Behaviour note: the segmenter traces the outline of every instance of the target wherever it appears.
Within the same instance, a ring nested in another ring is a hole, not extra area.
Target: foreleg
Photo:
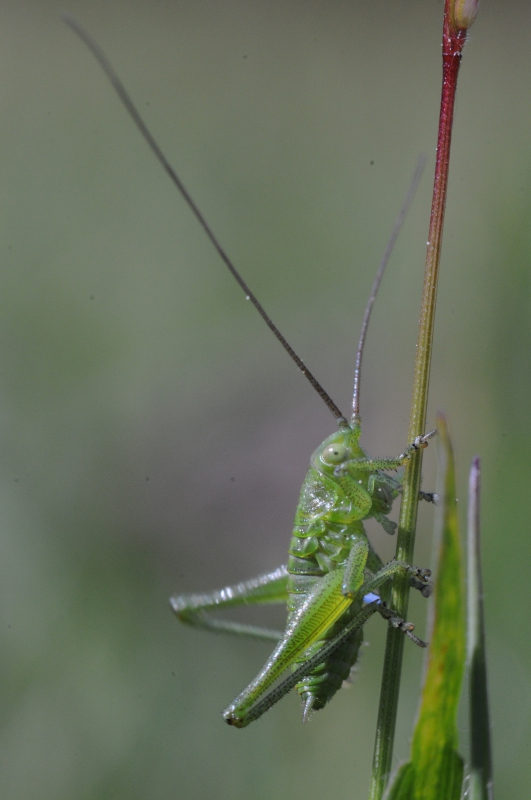
[[[405,451],[396,458],[373,459],[369,458],[352,459],[344,462],[335,469],[335,475],[340,476],[348,473],[355,474],[360,471],[369,472],[377,470],[392,470],[397,469],[407,463],[411,458],[413,453],[423,449],[428,446],[428,440],[436,434],[437,430],[433,430],[422,436],[419,436],[407,447]]]

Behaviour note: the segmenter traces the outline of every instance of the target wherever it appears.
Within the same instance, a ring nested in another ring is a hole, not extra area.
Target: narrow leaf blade
[[[392,786],[386,795],[387,800],[460,800],[463,780],[463,761],[458,753],[457,713],[463,678],[466,654],[465,641],[465,619],[463,577],[463,559],[457,520],[454,460],[445,418],[439,415],[438,426],[440,434],[439,463],[442,503],[438,510],[436,529],[438,571],[435,584],[433,619],[421,705],[412,741],[411,760],[400,769]]]
[[[470,734],[471,738],[470,774],[468,796],[472,800],[492,800],[493,792],[492,764],[488,697],[482,584],[480,554],[480,520],[479,509],[480,487],[480,466],[479,459],[475,458],[471,466],[469,482],[468,529],[467,544],[467,563],[468,625],[467,636],[468,646]]]

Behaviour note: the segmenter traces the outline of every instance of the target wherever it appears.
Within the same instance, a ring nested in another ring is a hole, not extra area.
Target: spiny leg
[[[313,587],[299,607],[291,613],[285,632],[260,672],[224,711],[223,716],[228,723],[241,727],[247,717],[248,712],[255,704],[258,699],[281,675],[289,667],[313,644],[321,639],[326,632],[350,606],[352,598],[345,595],[342,589],[344,570],[336,569],[322,577]]]
[[[382,601],[377,610],[383,618],[389,622],[389,624],[405,633],[417,646],[423,647],[427,647],[427,643],[412,633],[415,627],[413,623],[407,622],[397,615],[393,610],[388,608]]]
[[[235,717],[228,714],[230,707],[223,713],[226,723],[241,728],[246,726],[261,716],[287,694],[316,667],[320,665],[329,655],[339,648],[353,631],[364,625],[368,618],[378,610],[379,600],[375,600],[364,607],[360,613],[333,639],[328,642],[313,656],[296,669],[283,681],[265,696],[261,698],[247,711],[243,717]]]
[[[432,572],[428,569],[413,567],[403,562],[394,560],[384,565],[365,539],[360,539],[352,550],[343,571],[342,593],[349,597],[360,593],[365,597],[366,604],[371,605],[375,598],[375,592],[379,590],[382,585],[388,583],[390,578],[399,573],[409,574],[411,586],[419,590],[425,598],[430,596],[432,588],[429,578]],[[385,602],[378,598],[378,610],[390,623],[399,628],[419,646],[425,646],[424,642],[411,633],[414,628],[414,624],[406,622],[394,612],[387,609]],[[353,626],[350,622],[339,635],[339,642],[345,641],[345,631],[353,631],[361,625]],[[363,581],[364,570],[368,566],[376,570],[370,579]],[[312,711],[309,706],[306,711]]]
[[[395,478],[381,471],[377,471],[369,476],[368,483],[368,492],[372,497],[379,486],[388,489],[390,493],[387,501],[390,506],[393,500],[402,490],[402,483]]]
[[[417,568],[397,560],[393,560],[384,565],[370,545],[365,535],[360,535],[353,545],[348,558],[343,569],[342,591],[344,595],[353,597],[360,592],[364,595],[373,592],[397,573],[405,573],[409,575],[411,586],[420,591],[427,598],[431,593],[431,585],[429,581],[431,570],[423,568]],[[374,573],[369,580],[365,580],[365,571],[367,567]]]
[[[261,575],[254,578],[210,593],[182,595],[171,598],[170,602],[173,610],[180,621],[187,624],[212,631],[269,640],[277,642],[282,636],[282,632],[226,620],[215,619],[204,612],[211,610],[246,605],[256,605],[286,603],[288,597],[287,588],[288,574],[286,566],[282,566],[272,572]]]
[[[226,711],[223,715],[228,724],[238,727],[245,727],[261,716],[287,694],[313,670],[322,663],[337,649],[343,644],[354,631],[363,626],[374,613],[378,612],[393,625],[404,632],[416,645],[426,648],[426,643],[412,634],[413,624],[405,621],[385,606],[377,599],[365,605],[356,617],[348,623],[342,631],[333,639],[328,642],[313,656],[309,659],[264,697],[261,697],[255,705],[247,711],[244,717],[240,719],[226,716]],[[368,589],[370,584],[363,588]]]
[[[417,568],[396,560],[393,560],[384,566],[368,581],[363,586],[362,590],[365,595],[376,590],[392,576],[399,573],[408,574],[412,588],[418,589],[425,598],[429,597],[432,590],[432,585],[429,580],[431,574],[431,570],[422,568]]]
[[[414,624],[406,621],[389,608],[379,598],[366,604],[356,617],[333,639],[324,646],[265,697],[260,700],[251,710],[245,720],[245,726],[260,716],[305,678],[309,673],[323,662],[337,649],[376,612],[377,612],[394,627],[400,630],[418,646],[423,648],[427,647],[427,643],[413,634]],[[431,571],[413,568],[399,562],[390,562],[388,575],[405,569],[428,577]],[[367,598],[379,584],[380,578],[367,582],[362,589]],[[310,717],[312,710],[311,696],[303,708],[303,721],[307,721]]]
[[[284,635],[258,675],[222,714],[227,723],[239,727],[244,727],[263,713],[290,689],[278,693],[279,687],[286,687],[286,680],[264,698],[259,699],[290,665],[327,631],[349,606],[353,595],[359,592],[364,596],[374,591],[396,573],[406,572],[424,586],[429,576],[429,570],[419,570],[401,562],[393,561],[381,568],[370,580],[363,582],[364,569],[370,554],[367,540],[363,537],[355,545],[344,569],[337,569],[323,577],[290,619]],[[357,630],[370,615],[379,609],[381,601],[378,599],[369,603],[332,641],[335,645],[329,650],[329,643],[319,650],[319,659],[315,661],[313,656],[292,674],[305,677],[332,652],[343,643],[353,631]],[[414,626],[402,620],[393,612],[392,616],[393,624],[409,636]],[[290,688],[300,681],[287,678]],[[413,637],[417,645],[422,642]]]
[[[396,458],[381,458],[377,459],[367,458],[352,459],[341,464],[334,470],[334,475],[339,476],[344,475],[350,472],[355,473],[361,471],[388,470],[397,469],[405,464],[410,460],[413,453],[418,451],[427,447],[429,439],[437,433],[435,429],[426,434],[416,437],[414,441],[407,447],[405,451]]]
[[[397,523],[391,520],[383,514],[377,511],[373,511],[372,516],[381,526],[385,532],[389,535],[395,535],[397,528]]]
[[[368,492],[373,497],[379,486],[386,488],[391,492],[388,502],[390,506],[392,502],[402,491],[402,483],[394,477],[379,470],[375,473],[370,475],[368,481]],[[440,496],[436,493],[419,490],[419,500],[423,500],[437,505],[440,500]]]
[[[432,585],[429,580],[431,576],[431,570],[424,568],[417,568],[410,566],[403,562],[393,560],[383,567],[363,588],[365,594],[372,592],[391,576],[399,572],[409,572],[411,586],[420,591],[423,596],[427,598],[431,595]],[[377,610],[392,626],[398,628],[404,633],[416,644],[421,647],[427,647],[425,642],[412,633],[415,627],[413,623],[407,622],[397,615],[393,610],[388,608],[385,601],[381,601]]]
[[[379,470],[369,475],[368,480],[367,490],[372,499],[372,505],[370,514],[382,527],[387,534],[392,535],[396,534],[397,524],[388,518],[387,514],[391,511],[394,499],[399,495],[402,489],[401,483],[394,478]]]
[[[370,475],[368,481],[368,492],[373,496],[379,484],[387,487],[392,491],[392,500],[402,492],[402,484],[398,480],[391,476],[380,471]],[[440,501],[440,495],[434,492],[426,492],[419,489],[419,499],[437,505]]]
[[[386,515],[390,512],[393,501],[402,491],[402,486],[400,482],[393,477],[378,470],[377,472],[371,473],[368,479],[368,485],[367,490],[373,500],[373,506],[371,510],[371,516],[381,525],[385,532],[391,535],[395,534],[398,526],[395,522],[390,520]],[[423,500],[437,505],[440,499],[438,494],[419,490],[419,500]]]

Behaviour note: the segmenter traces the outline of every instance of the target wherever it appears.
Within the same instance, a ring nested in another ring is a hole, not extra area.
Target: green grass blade
[[[388,800],[460,800],[463,775],[463,761],[457,752],[458,736],[456,721],[465,663],[465,622],[462,553],[457,522],[454,461],[452,448],[444,417],[440,416],[438,422],[440,437],[440,492],[442,500],[437,519],[438,567],[434,594],[435,606],[420,710],[413,737],[410,761],[400,769],[386,796]]]
[[[414,797],[415,778],[415,769],[412,762],[407,762],[400,767],[394,779],[390,785],[385,795],[385,800],[403,800]]]
[[[429,795],[430,799],[435,797],[439,800],[458,800],[462,797],[463,774],[463,760],[452,746],[447,746],[441,751],[437,766],[438,776],[435,795],[432,791]],[[390,788],[385,796],[385,800],[423,800],[428,797],[426,793],[422,785],[422,780],[419,776],[419,771],[415,769],[415,764],[411,761],[401,766]]]
[[[492,767],[487,680],[480,553],[480,520],[479,516],[480,470],[479,458],[475,458],[471,466],[469,482],[468,530],[467,545],[467,560],[468,628],[467,632],[469,677],[471,749],[469,789],[468,794],[469,800],[492,800],[493,792]]]

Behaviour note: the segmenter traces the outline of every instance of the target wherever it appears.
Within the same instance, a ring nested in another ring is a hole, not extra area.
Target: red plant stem
[[[425,431],[428,392],[438,275],[446,199],[455,95],[462,50],[466,40],[466,30],[455,28],[451,12],[452,0],[445,1],[443,36],[443,77],[435,173],[425,271],[418,335],[408,441],[412,441]],[[374,755],[372,779],[369,800],[378,800],[382,797],[391,769],[402,660],[404,637],[401,632],[390,627],[388,631]],[[396,559],[412,564],[422,459],[420,450],[406,466],[403,485],[403,497],[400,516]],[[407,614],[409,588],[407,580],[393,580],[391,606],[403,619]]]
[[[443,35],[443,78],[435,173],[421,310],[417,343],[418,352],[414,379],[409,433],[409,441],[424,432],[427,402],[422,402],[423,395],[427,394],[430,368],[435,305],[446,200],[454,106],[458,75],[462,51],[466,37],[466,31],[451,31],[445,14],[445,21]]]

